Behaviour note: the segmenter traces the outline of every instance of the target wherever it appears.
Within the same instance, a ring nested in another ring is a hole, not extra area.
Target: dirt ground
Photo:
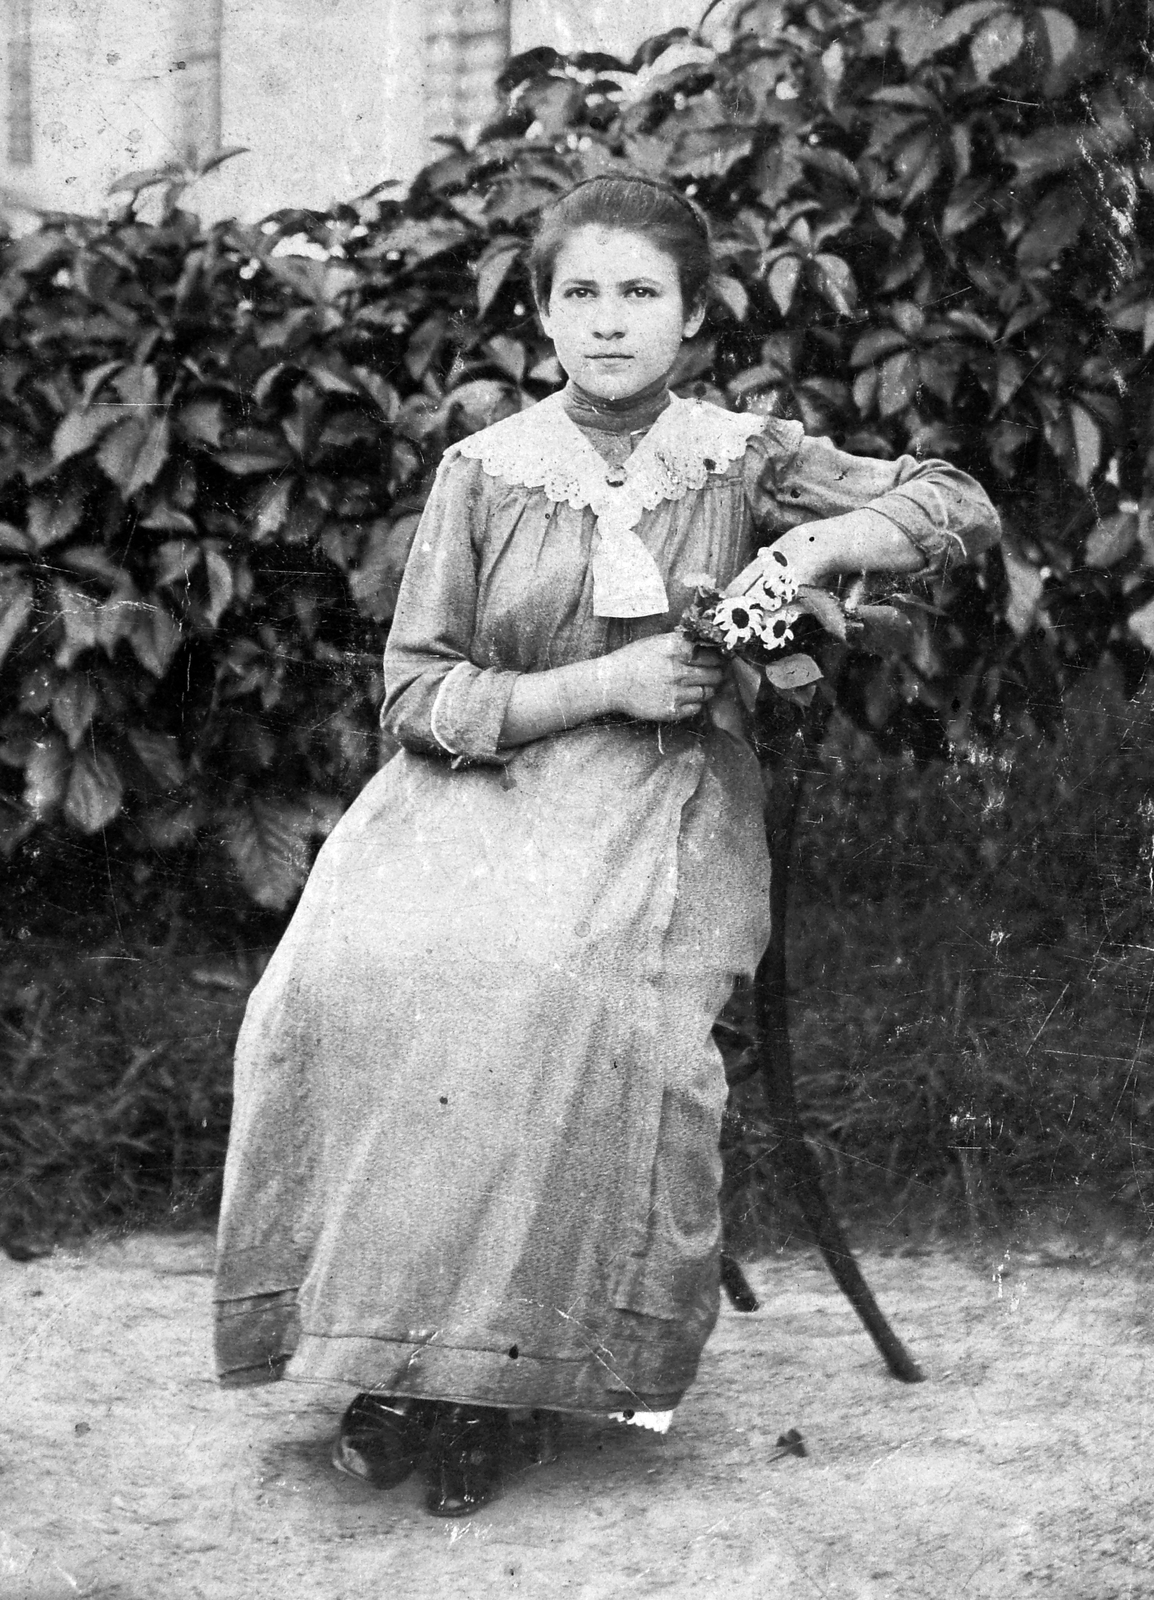
[[[1045,1596],[1049,1600],[1131,1600],[1154,1596],[1154,1286],[1148,1252],[1116,1243],[1094,1249],[1058,1239],[1033,1250],[922,1250],[864,1259],[875,1292],[926,1368],[929,1382],[910,1388],[891,1379],[818,1258],[805,1251],[785,1251],[750,1271],[764,1306],[752,1316],[725,1311],[695,1387],[665,1439],[616,1424],[568,1427],[557,1462],[514,1471],[501,1498],[472,1519],[438,1522],[422,1512],[418,1480],[382,1496],[328,1466],[329,1440],[346,1395],[289,1384],[244,1392],[217,1390],[209,1373],[209,1236],[137,1235],[0,1269],[0,1365],[4,1411],[0,1432],[0,1594],[7,1600],[394,1600],[649,1596],[877,1600]],[[790,1427],[802,1432],[809,1455],[773,1460],[776,1439]]]

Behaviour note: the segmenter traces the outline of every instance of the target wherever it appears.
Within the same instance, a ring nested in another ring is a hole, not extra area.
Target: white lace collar
[[[542,489],[549,500],[594,511],[599,536],[593,557],[594,614],[601,617],[644,617],[668,611],[668,596],[657,564],[635,530],[644,512],[703,487],[709,474],[723,471],[745,452],[750,437],[764,429],[765,417],[730,413],[712,404],[673,397],[621,469],[611,468],[568,414],[558,393],[469,437],[453,447],[456,452],[480,462],[486,474],[525,487]]]

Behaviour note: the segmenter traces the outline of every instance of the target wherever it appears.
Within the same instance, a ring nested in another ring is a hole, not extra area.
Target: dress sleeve
[[[868,509],[893,523],[923,555],[928,569],[942,568],[950,559],[972,560],[1000,537],[999,517],[983,488],[971,476],[941,459],[919,460],[907,454],[891,460],[858,456],[837,449],[828,439],[807,437],[799,423],[770,419],[764,432],[751,440],[746,460],[746,480],[756,522],[771,536],[808,521],[831,519]]]
[[[485,479],[480,465],[453,454],[443,460],[419,524],[404,573],[384,656],[385,697],[381,718],[383,728],[407,749],[452,756],[454,766],[470,760],[502,765],[506,756],[496,748],[517,673],[482,664],[473,655],[477,600],[477,558],[485,505]]]

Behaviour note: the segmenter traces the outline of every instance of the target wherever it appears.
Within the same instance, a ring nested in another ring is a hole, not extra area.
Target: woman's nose
[[[604,304],[598,306],[596,315],[593,320],[592,329],[595,338],[604,339],[617,339],[623,337],[625,332],[625,321],[620,308],[612,305]]]

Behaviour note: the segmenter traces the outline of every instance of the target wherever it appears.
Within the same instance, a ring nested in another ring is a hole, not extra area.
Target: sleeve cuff
[[[518,676],[517,672],[480,668],[469,662],[460,662],[448,673],[439,686],[430,712],[430,730],[438,746],[459,762],[472,761],[502,764],[512,752],[499,752],[498,744],[512,690]]]
[[[901,496],[900,491],[892,493],[861,509],[881,517],[899,530],[923,558],[926,569],[940,569],[951,557],[966,560],[969,554],[966,540],[949,526],[949,514],[945,497],[935,483],[922,482],[922,493],[930,500],[930,506],[912,504]]]

